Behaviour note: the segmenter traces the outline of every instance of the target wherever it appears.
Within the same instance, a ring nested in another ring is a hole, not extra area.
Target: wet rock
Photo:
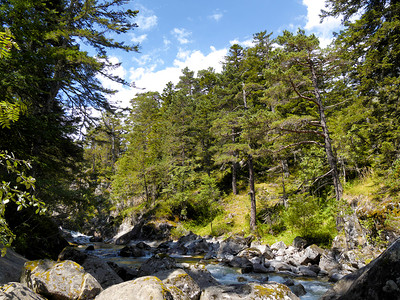
[[[145,251],[135,245],[131,246],[126,246],[121,249],[118,254],[119,256],[126,257],[141,257],[145,256]]]
[[[211,286],[218,286],[220,285],[218,281],[212,276],[210,272],[206,269],[204,265],[190,265],[189,267],[185,269],[185,272],[194,280],[195,280],[201,289],[204,289]]]
[[[292,286],[291,285],[290,289],[296,296],[300,297],[306,295],[307,293],[303,285],[301,284],[296,284]]]
[[[176,267],[176,260],[167,255],[163,254],[156,254],[142,264],[138,271],[140,277],[141,276],[145,276],[154,274],[160,271],[175,269]]]
[[[263,264],[255,263],[253,263],[253,267],[252,268],[254,273],[270,273],[272,269],[270,268],[265,267]]]
[[[316,273],[309,268],[310,267],[305,266],[301,266],[297,269],[299,269],[300,276],[301,275],[308,277],[317,277],[317,273]]]
[[[291,287],[289,286],[294,286],[295,284],[294,280],[290,278],[287,278],[283,284],[286,284],[284,285]]]
[[[135,246],[139,249],[145,250],[146,251],[150,251],[152,247],[144,242],[141,241],[141,242],[136,243]]]

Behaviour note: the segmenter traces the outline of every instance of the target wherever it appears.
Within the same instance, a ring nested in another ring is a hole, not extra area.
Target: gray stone
[[[201,290],[199,286],[184,270],[180,269],[165,271],[159,272],[153,275],[161,280],[170,291],[173,296],[174,300],[185,300],[183,299],[192,300],[196,300],[200,298]]]
[[[29,261],[9,248],[7,251],[5,256],[0,258],[0,284],[5,284],[9,282],[14,282],[19,281],[22,271],[25,262]],[[0,251],[3,247],[0,244]]]
[[[320,248],[316,245],[311,245],[305,249],[302,257],[300,261],[301,266],[302,265],[315,264],[319,264],[320,258],[323,253],[324,253],[323,249]]]
[[[46,299],[37,294],[23,284],[16,282],[10,282],[10,283],[0,286],[0,300],[44,300]]]
[[[277,251],[281,249],[285,250],[286,248],[286,244],[285,246],[284,242],[280,241],[278,242],[277,242],[270,246],[272,247],[269,247],[273,250],[276,250]]]
[[[25,263],[23,273],[21,277],[21,283],[25,285],[36,293],[48,298],[56,300],[75,299],[92,299],[102,291],[102,287],[92,275],[84,271],[83,267],[72,261],[68,261],[56,262],[48,260],[39,260],[37,261],[30,261]]]
[[[293,241],[292,245],[294,245],[292,246],[298,249],[302,249],[306,248],[306,247],[308,243],[304,238],[297,236]]]
[[[290,287],[290,288],[293,293],[297,296],[300,297],[306,295],[307,292],[306,291],[303,285],[301,284],[297,284]]]
[[[139,269],[139,276],[146,276],[151,275],[160,271],[175,269],[177,267],[176,264],[176,260],[167,255],[163,254],[157,254],[152,257],[143,263]]]
[[[237,300],[248,299],[269,300],[274,299],[297,300],[299,299],[288,287],[282,284],[278,283],[270,282],[271,283],[262,284],[252,283],[239,285],[225,286],[216,286],[210,287],[204,290],[201,296],[200,300],[211,300],[209,299],[218,300]]]
[[[104,289],[115,284],[121,283],[124,281],[111,266],[105,261],[95,256],[84,253],[74,248],[68,247],[59,254],[58,260],[71,260],[79,264],[99,282]]]
[[[142,300],[146,299],[161,300],[174,300],[174,299],[171,293],[161,280],[156,277],[152,276],[146,276],[130,281],[129,281],[112,286],[106,289],[97,296],[94,300]]]
[[[394,299],[400,299],[400,294],[393,283],[395,283],[398,287],[397,280],[400,276],[400,239],[398,239],[380,255],[380,256],[364,267],[351,274],[347,275],[337,282],[333,288],[324,295],[321,299],[327,300],[336,299],[367,299],[371,300]]]
[[[301,275],[308,277],[317,277],[317,273],[316,273],[309,268],[310,267],[304,266],[299,266],[299,268],[298,268]]]

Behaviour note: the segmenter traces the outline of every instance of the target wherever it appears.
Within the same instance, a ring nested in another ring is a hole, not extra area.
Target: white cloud
[[[138,88],[144,89],[147,91],[155,91],[162,92],[168,82],[172,82],[176,84],[178,82],[181,75],[181,70],[187,67],[191,70],[196,72],[211,67],[217,72],[222,72],[222,65],[221,63],[227,54],[227,50],[226,48],[218,50],[214,47],[210,47],[210,53],[205,55],[200,50],[190,51],[185,51],[181,50],[179,51],[172,67],[169,67],[155,72],[155,65],[147,68],[142,67],[130,70],[130,80],[132,80]],[[143,90],[137,90],[137,92],[143,92]]]
[[[144,30],[149,30],[157,26],[158,22],[158,17],[155,15],[147,15],[152,12],[149,11],[144,9],[143,11],[143,15],[141,14],[142,10],[140,11],[136,20],[136,22],[138,26],[139,29]]]
[[[302,0],[304,5],[307,7],[307,13],[305,29],[309,31],[313,32],[320,38],[321,46],[327,46],[331,42],[333,37],[332,32],[341,28],[341,23],[340,19],[336,18],[330,17],[325,18],[321,24],[320,19],[321,9],[324,9],[325,5],[325,0]]]
[[[171,32],[176,39],[177,39],[180,44],[186,44],[190,43],[190,40],[188,38],[191,36],[191,32],[190,32],[183,28],[174,28]]]
[[[215,13],[210,16],[208,17],[218,22],[221,18],[222,20],[223,14],[221,13]]]
[[[231,46],[235,44],[242,45],[240,46],[246,47],[250,47],[254,46],[253,40],[251,39],[246,40],[242,41],[237,40],[239,39],[235,39],[230,41],[229,42]]]
[[[134,34],[133,34],[131,38],[131,41],[135,43],[141,43],[145,40],[147,39],[147,34],[143,34],[139,36],[138,36]]]

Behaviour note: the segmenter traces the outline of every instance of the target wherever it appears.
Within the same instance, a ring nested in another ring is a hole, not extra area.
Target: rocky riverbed
[[[15,255],[11,250],[1,262],[2,275],[12,264],[13,270],[1,278],[0,299],[62,299],[159,299],[300,299],[351,299],[346,296],[349,292],[353,299],[398,299],[400,280],[400,240],[395,241],[381,256],[366,265],[366,258],[374,255],[372,249],[365,248],[356,250],[342,251],[336,249],[324,250],[315,245],[308,245],[306,241],[297,237],[291,245],[285,245],[282,241],[271,245],[263,245],[254,241],[252,237],[232,236],[223,240],[201,237],[191,233],[175,241],[169,240],[157,243],[153,243],[131,239],[122,245],[103,248],[101,244],[85,245],[83,251],[75,247],[68,247],[60,254],[57,262],[49,260],[28,261]],[[329,287],[329,282],[337,282],[333,288],[322,295]],[[369,291],[361,298],[354,297],[365,290]],[[82,236],[80,242],[87,243],[88,239]],[[320,288],[320,295],[311,292]],[[365,279],[374,280],[374,285]],[[21,270],[17,277],[16,270]]]

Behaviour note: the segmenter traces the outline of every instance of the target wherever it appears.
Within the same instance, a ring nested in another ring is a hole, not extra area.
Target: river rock
[[[341,267],[338,260],[340,256],[340,252],[335,248],[329,251],[325,251],[321,256],[320,259],[319,266],[321,269],[326,271],[330,275],[331,275],[341,269]]]
[[[301,284],[295,284],[290,287],[290,289],[296,296],[300,297],[306,295],[307,292],[306,291],[303,285]]]
[[[140,277],[141,276],[145,276],[154,274],[160,271],[175,269],[176,267],[176,260],[165,254],[156,254],[142,264],[138,271]]]
[[[153,275],[161,280],[170,291],[173,296],[174,300],[198,300],[201,294],[201,290],[199,286],[184,270],[180,269],[165,271],[159,272]]]
[[[7,251],[5,256],[0,258],[0,284],[5,284],[9,282],[14,282],[19,281],[20,277],[21,277],[22,269],[24,265],[28,260],[9,248]],[[0,251],[4,247],[0,245]]]
[[[99,294],[94,300],[142,300],[146,299],[161,300],[174,300],[172,294],[159,278],[152,276],[145,276],[134,280],[114,285],[106,289]]]
[[[23,273],[21,277],[21,283],[44,297],[56,300],[77,299],[92,299],[102,291],[102,287],[92,275],[85,272],[83,268],[75,262],[69,260],[61,262],[57,262],[49,260],[39,260],[35,261],[30,261],[25,263]]]
[[[359,247],[363,247],[367,245],[368,244],[367,237],[365,230],[361,225],[359,220],[355,213],[351,215],[345,215],[343,216],[345,236],[346,238],[346,242],[347,250],[350,250]]]
[[[186,249],[186,254],[192,255],[196,255],[208,253],[210,250],[210,246],[208,242],[204,239],[202,238],[187,242],[182,246]]]
[[[10,282],[10,283],[0,286],[0,299],[3,300],[47,300],[34,292],[30,289],[24,285],[18,282]]]
[[[275,250],[276,251],[281,250],[285,250],[286,248],[286,246],[283,241],[278,241],[280,242],[277,242],[271,245],[271,250]]]
[[[117,284],[123,282],[123,280],[109,264],[105,261],[95,256],[87,254],[83,252],[71,247],[66,247],[60,254],[58,258],[59,261],[66,260],[70,260],[74,261],[83,267],[85,271],[89,273],[101,284],[102,288],[106,288],[112,285]]]
[[[266,259],[270,260],[275,258],[275,255],[272,250],[267,244],[263,252],[262,256]]]
[[[133,246],[126,246],[121,249],[118,254],[119,256],[126,257],[141,257],[145,256],[145,251],[135,245],[131,245]]]
[[[371,263],[355,272],[344,277],[336,283],[334,287],[324,295],[321,299],[327,300],[340,299],[368,299],[373,300],[400,299],[400,239],[398,239],[377,258],[371,262]]]
[[[211,286],[219,286],[220,284],[211,274],[206,268],[205,265],[199,264],[197,265],[189,265],[189,267],[185,269],[186,273],[198,284],[201,289],[204,289]]]
[[[189,234],[185,235],[186,236],[181,236],[178,240],[178,244],[181,244],[182,245],[188,242],[196,240],[201,238],[201,237],[197,235],[190,231]]]
[[[254,238],[253,236],[250,236],[246,238],[236,235],[237,236],[233,236],[229,237],[220,243],[220,246],[217,255],[218,258],[225,258],[230,255],[236,255],[243,250],[249,247],[251,243]]]
[[[250,299],[269,300],[273,299],[298,300],[299,298],[286,286],[282,284],[278,283],[270,282],[271,283],[262,284],[252,283],[239,285],[223,286],[216,286],[205,289],[201,295],[200,300],[207,300],[211,299],[216,300],[223,300],[230,299],[228,300]]]
[[[323,249],[319,248],[317,245],[313,244],[313,245],[308,246],[304,251],[302,258],[300,262],[301,265],[314,264],[319,264],[320,258],[323,253],[324,253]]]
[[[269,273],[274,271],[274,269],[265,267],[265,265],[258,263],[253,263],[253,267],[252,268],[254,273]]]
[[[292,246],[298,249],[305,249],[308,244],[307,240],[306,240],[303,238],[299,236],[298,236],[296,237],[295,237],[293,241]]]
[[[308,277],[317,277],[317,274],[319,274],[315,272],[308,267],[306,266],[299,266],[298,270],[299,270],[300,275]]]
[[[119,265],[116,263],[112,261],[108,261],[107,263],[114,271],[123,281],[127,281],[132,280],[138,277],[138,270],[123,266],[124,265]]]

